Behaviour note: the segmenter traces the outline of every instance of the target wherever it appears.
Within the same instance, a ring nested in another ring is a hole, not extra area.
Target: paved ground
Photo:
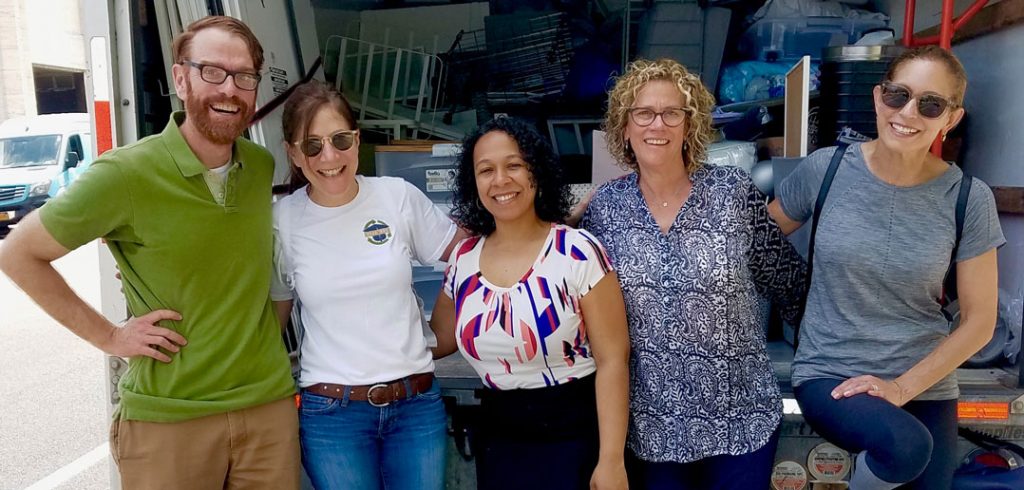
[[[0,489],[59,489],[93,490],[110,488],[109,454],[103,445],[107,440],[104,357],[99,351],[77,338],[46,315],[5,277],[0,273],[0,404]],[[78,250],[57,262],[57,266],[75,290],[94,305],[99,299],[97,249],[94,244]]]

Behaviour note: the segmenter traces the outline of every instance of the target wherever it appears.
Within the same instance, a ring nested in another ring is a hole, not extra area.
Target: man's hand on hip
[[[103,351],[111,355],[128,358],[139,356],[146,356],[165,363],[171,362],[171,358],[163,352],[176,353],[187,343],[186,339],[175,331],[155,325],[162,320],[182,320],[181,314],[170,310],[156,310],[137,318],[131,318],[122,326],[113,330],[107,342],[101,347]]]

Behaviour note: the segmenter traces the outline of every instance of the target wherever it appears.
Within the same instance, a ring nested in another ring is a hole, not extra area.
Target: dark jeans
[[[664,462],[651,462],[640,460],[630,452],[627,462],[631,490],[732,490],[765,489],[770,488],[770,477],[781,430],[778,427],[767,443],[762,447],[752,452],[739,455],[717,455],[686,463]]]
[[[478,488],[482,490],[543,490],[584,490],[589,488],[589,482],[598,460],[599,450],[594,374],[581,379],[551,387],[502,391],[486,389],[481,396],[481,411],[475,439],[475,447]]]
[[[816,432],[832,443],[851,452],[866,452],[866,463],[874,474],[883,480],[894,483],[910,483],[901,488],[929,490],[949,489],[957,462],[957,400],[925,401],[912,401],[899,408],[883,399],[864,394],[838,400],[832,398],[831,391],[843,381],[835,379],[816,379],[800,384],[794,391],[805,419]]]

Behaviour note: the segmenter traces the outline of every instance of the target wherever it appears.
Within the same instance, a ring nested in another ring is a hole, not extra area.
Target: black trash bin
[[[872,138],[877,137],[877,130],[872,91],[873,87],[882,81],[891,61],[901,53],[905,48],[901,46],[842,46],[824,49],[821,68],[820,87],[819,137],[820,146],[832,145],[844,127],[849,127],[861,134]]]

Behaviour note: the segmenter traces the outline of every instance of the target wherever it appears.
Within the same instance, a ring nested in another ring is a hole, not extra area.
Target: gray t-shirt
[[[800,346],[793,363],[792,381],[795,386],[814,378],[847,378],[868,373],[888,380],[903,374],[931,352],[950,332],[937,301],[955,240],[955,205],[963,172],[953,164],[945,173],[923,184],[910,187],[893,186],[877,178],[867,166],[859,143],[850,146],[837,172],[821,214],[817,230],[812,283],[801,328]],[[973,179],[957,261],[968,260],[1005,243],[991,190],[978,178]],[[794,221],[805,222],[811,218],[818,192],[835,148],[826,148],[810,154],[776,190],[784,212]],[[954,371],[916,398],[920,400],[945,400],[958,398],[959,391]]]

